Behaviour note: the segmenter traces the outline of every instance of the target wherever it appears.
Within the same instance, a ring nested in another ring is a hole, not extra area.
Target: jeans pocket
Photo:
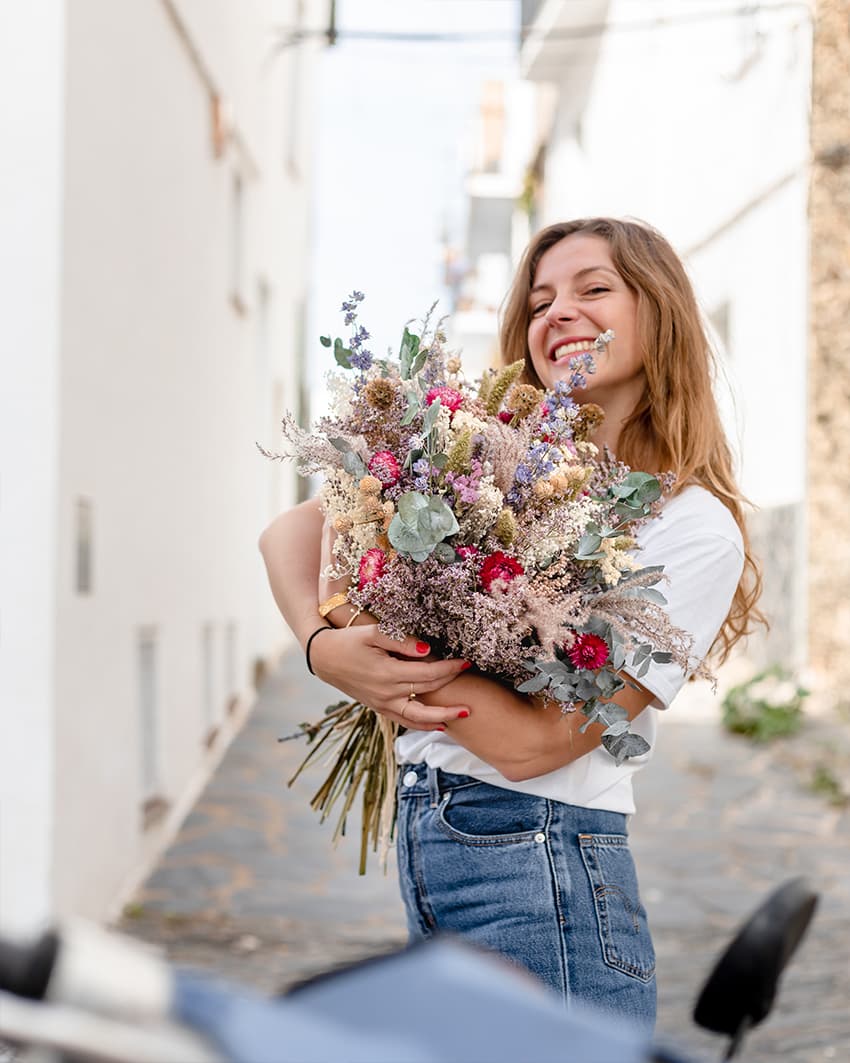
[[[456,841],[472,846],[496,846],[540,841],[547,825],[547,801],[543,799],[481,783],[449,791],[439,805],[436,822],[440,831]]]
[[[606,965],[647,983],[653,977],[655,970],[655,956],[645,911],[640,901],[636,871],[626,835],[612,834],[580,834],[578,839],[583,862],[590,880],[603,955]]]

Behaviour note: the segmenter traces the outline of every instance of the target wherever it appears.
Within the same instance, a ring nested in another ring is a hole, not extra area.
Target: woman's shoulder
[[[704,487],[694,484],[685,487],[665,502],[658,517],[648,522],[639,532],[638,539],[645,546],[660,540],[695,543],[722,540],[737,553],[743,557],[744,548],[741,531],[733,515],[724,503]]]

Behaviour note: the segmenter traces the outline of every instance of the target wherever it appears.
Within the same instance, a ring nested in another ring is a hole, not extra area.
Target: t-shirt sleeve
[[[689,633],[694,639],[692,655],[699,662],[705,657],[726,618],[742,573],[744,560],[740,539],[710,530],[695,533],[692,529],[687,537],[680,539],[674,534],[657,536],[639,552],[638,558],[642,566],[663,565],[667,580],[656,585],[667,600],[666,610],[673,625]],[[637,680],[657,698],[653,704],[658,708],[667,708],[689,675],[674,663],[663,665],[653,663],[647,672]],[[637,678],[627,664],[624,671]]]

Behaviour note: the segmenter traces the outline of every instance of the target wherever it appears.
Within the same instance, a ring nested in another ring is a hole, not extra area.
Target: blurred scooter
[[[276,999],[195,972],[176,969],[140,942],[86,923],[69,922],[27,943],[0,939],[0,1040],[10,1044],[19,1063],[334,1063],[449,1063],[474,1060],[507,1063],[530,1058],[541,1063],[698,1063],[693,1059],[651,1043],[649,1037],[610,1015],[577,1008],[567,1013],[549,991],[502,959],[449,936],[440,937],[321,976]],[[775,1000],[780,977],[808,928],[819,899],[802,878],[788,880],[758,907],[720,957],[698,997],[694,1013],[696,1024],[731,1038],[723,1059],[736,1055],[747,1033],[767,1017]]]

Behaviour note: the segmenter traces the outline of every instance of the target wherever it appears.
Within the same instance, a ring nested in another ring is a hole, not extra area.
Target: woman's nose
[[[545,318],[548,324],[555,325],[562,322],[575,320],[578,316],[578,311],[573,301],[565,296],[554,298],[550,304],[545,314]]]

